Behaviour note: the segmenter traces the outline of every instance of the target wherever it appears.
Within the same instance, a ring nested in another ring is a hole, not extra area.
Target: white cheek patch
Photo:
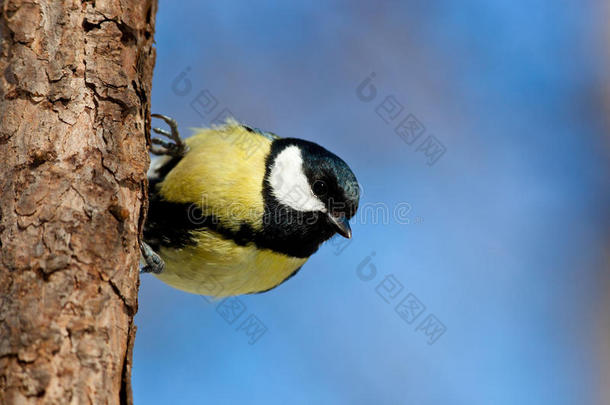
[[[318,211],[327,212],[325,204],[315,196],[303,171],[303,162],[300,149],[296,146],[289,146],[277,155],[270,172],[269,183],[271,187],[272,193],[279,202],[296,210],[301,211]]]

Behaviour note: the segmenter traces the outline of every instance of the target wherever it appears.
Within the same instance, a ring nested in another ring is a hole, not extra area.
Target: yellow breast
[[[224,239],[215,232],[205,230],[196,232],[197,243],[180,249],[162,248],[159,253],[166,263],[166,269],[156,277],[174,287],[192,293],[220,297],[258,292],[270,289],[278,285],[306,262],[307,258],[295,258],[268,250],[257,249],[255,245],[239,246],[230,240]]]
[[[235,231],[243,221],[247,222],[256,229],[261,229],[264,209],[263,197],[261,192],[265,171],[265,160],[270,151],[271,141],[263,136],[251,133],[235,122],[230,122],[222,128],[199,130],[196,134],[186,140],[188,151],[184,157],[167,175],[162,183],[159,191],[166,200],[179,203],[197,204],[206,215],[213,214],[226,226]]]

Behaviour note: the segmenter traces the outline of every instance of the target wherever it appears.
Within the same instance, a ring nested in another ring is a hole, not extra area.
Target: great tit
[[[154,127],[155,132],[167,137],[169,141],[153,137],[152,154],[163,155],[152,162],[148,174],[149,207],[140,250],[145,263],[142,271],[152,273],[169,285],[188,292],[219,297],[268,291],[295,275],[311,255],[316,252],[321,244],[337,233],[346,238],[352,237],[349,222],[357,210],[360,190],[355,175],[342,159],[315,143],[295,138],[281,138],[274,134],[244,125],[229,118],[224,125],[200,130],[186,140],[181,140],[176,122],[169,117],[155,114],[169,125],[171,132]]]

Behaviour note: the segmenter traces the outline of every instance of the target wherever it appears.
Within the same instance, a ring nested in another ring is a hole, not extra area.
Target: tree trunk
[[[146,138],[150,125],[149,103],[155,52],[152,46],[157,0],[0,0],[0,404],[106,404],[131,403],[131,354],[135,333],[133,318],[137,308],[138,266],[138,238],[145,212],[147,155]]]

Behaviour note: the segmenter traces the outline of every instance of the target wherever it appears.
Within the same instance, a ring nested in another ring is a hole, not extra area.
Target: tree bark
[[[133,317],[137,309],[138,267],[138,239],[145,213],[146,189],[146,171],[149,162],[146,140],[150,125],[150,93],[155,54],[153,40],[156,0],[0,0],[0,404],[106,404],[131,403],[131,354],[135,333]]]

